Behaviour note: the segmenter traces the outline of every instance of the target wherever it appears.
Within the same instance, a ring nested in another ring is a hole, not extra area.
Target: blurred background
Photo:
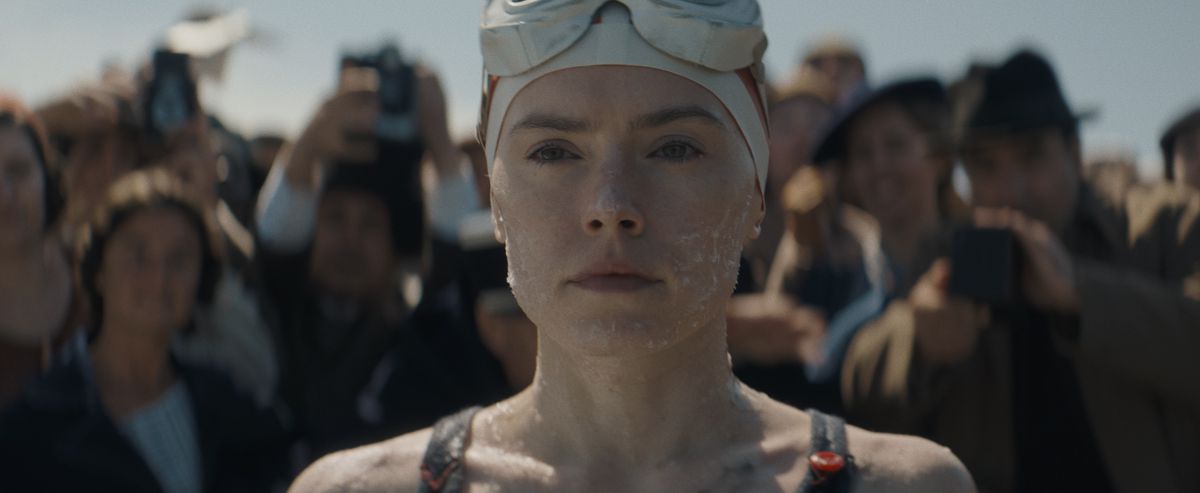
[[[778,79],[794,66],[809,43],[828,34],[846,35],[861,47],[872,80],[887,80],[917,71],[932,71],[946,78],[958,78],[969,60],[978,57],[996,59],[1020,45],[1035,46],[1052,58],[1072,105],[1100,110],[1099,118],[1082,127],[1084,140],[1091,152],[1134,152],[1144,179],[1162,175],[1156,137],[1181,105],[1200,98],[1200,43],[1194,42],[1200,21],[1200,3],[1188,0],[1127,1],[1119,0],[1010,1],[936,0],[872,3],[825,0],[761,0],[770,46],[766,54],[768,69]],[[333,88],[337,58],[343,49],[372,44],[384,37],[398,40],[407,54],[425,61],[440,74],[445,87],[452,133],[457,138],[472,134],[479,102],[481,61],[476,39],[480,2],[473,0],[431,2],[382,0],[358,0],[346,3],[284,0],[216,1],[200,5],[225,10],[244,9],[260,37],[229,56],[224,81],[202,86],[204,105],[241,133],[281,132],[294,136],[313,107]],[[126,0],[83,2],[64,0],[8,1],[0,27],[0,66],[13,68],[0,75],[0,85],[34,105],[66,90],[73,81],[93,76],[105,62],[132,63],[150,53],[149,40],[161,39],[166,28],[198,4],[182,1]]]

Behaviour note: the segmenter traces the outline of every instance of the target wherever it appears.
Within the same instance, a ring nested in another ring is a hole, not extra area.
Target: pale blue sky
[[[1038,46],[1055,61],[1071,102],[1101,109],[1100,118],[1085,127],[1085,145],[1092,150],[1126,148],[1135,151],[1149,177],[1159,175],[1156,140],[1165,123],[1186,105],[1200,102],[1200,0],[761,0],[769,39],[768,68],[775,75],[784,73],[798,57],[806,43],[827,33],[844,33],[862,44],[874,82],[926,70],[946,78],[957,77],[972,57],[999,58],[1021,45]],[[452,128],[458,135],[468,135],[474,124],[479,96],[480,62],[475,31],[481,0],[222,0],[205,4],[247,8],[254,22],[272,34],[272,44],[245,47],[234,53],[224,84],[209,88],[205,99],[230,123],[246,132],[276,129],[294,133],[332,85],[337,57],[342,47],[369,44],[385,36],[399,40],[407,50],[440,71],[449,100]],[[129,64],[150,51],[151,41],[195,2],[164,0],[5,0],[0,23],[0,87],[36,103],[64,90],[74,81],[93,76],[104,60],[114,58]]]

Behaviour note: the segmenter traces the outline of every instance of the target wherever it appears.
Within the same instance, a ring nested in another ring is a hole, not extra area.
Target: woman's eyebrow
[[[568,133],[580,133],[591,129],[592,125],[587,121],[543,113],[535,113],[527,116],[513,126],[513,131],[530,130],[553,130]]]
[[[673,106],[642,115],[633,120],[630,126],[634,129],[656,128],[679,120],[690,119],[696,119],[724,130],[726,126],[723,121],[707,109],[693,105],[686,106]]]

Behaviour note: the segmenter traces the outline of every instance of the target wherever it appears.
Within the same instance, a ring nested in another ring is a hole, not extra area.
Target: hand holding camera
[[[1055,313],[1070,314],[1078,312],[1079,306],[1078,296],[1074,283],[1074,268],[1072,260],[1064,245],[1044,223],[1027,217],[1016,211],[1005,209],[992,209],[982,208],[975,211],[975,222],[978,227],[1004,229],[1012,232],[1020,249],[1021,259],[1019,270],[1020,285],[1026,301],[1036,308]]]
[[[952,364],[961,362],[968,358],[973,351],[979,335],[990,321],[990,310],[987,305],[950,292],[951,266],[949,259],[944,258],[936,260],[931,267],[918,281],[910,293],[908,299],[913,311],[916,346],[925,360],[935,364]]]
[[[378,150],[374,132],[380,109],[379,100],[377,96],[378,78],[374,70],[359,68],[349,68],[342,71],[337,92],[321,105],[297,140],[291,152],[288,171],[289,179],[296,183],[308,185],[313,183],[317,169],[322,163],[334,161],[356,163],[374,163]]]

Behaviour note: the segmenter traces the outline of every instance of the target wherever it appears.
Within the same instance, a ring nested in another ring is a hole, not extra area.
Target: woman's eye
[[[650,157],[655,157],[662,158],[673,161],[683,161],[697,158],[703,155],[695,146],[684,142],[672,142],[662,146],[652,153]]]
[[[535,150],[526,158],[539,163],[545,163],[577,158],[577,156],[556,145],[546,145]]]

